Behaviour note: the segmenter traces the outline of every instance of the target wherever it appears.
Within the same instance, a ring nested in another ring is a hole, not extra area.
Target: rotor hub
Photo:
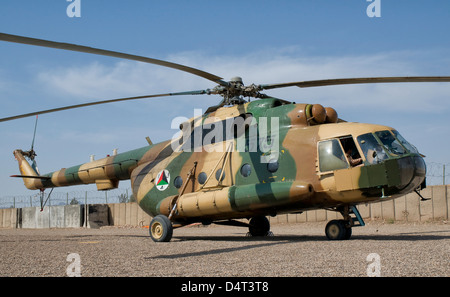
[[[230,81],[217,86],[209,93],[213,94],[217,94],[221,95],[224,99],[222,103],[224,105],[229,105],[240,104],[245,103],[244,97],[262,98],[266,96],[258,91],[262,90],[261,86],[253,84],[245,86],[241,77],[236,76],[231,78]]]

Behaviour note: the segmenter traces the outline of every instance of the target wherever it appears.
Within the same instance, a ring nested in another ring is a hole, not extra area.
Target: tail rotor
[[[37,128],[38,119],[38,115],[36,115],[33,137],[30,150],[28,151],[24,151],[22,154],[30,160],[32,164],[31,165],[31,166],[35,172],[39,175],[40,175],[35,158],[37,155],[34,149],[34,146]]]

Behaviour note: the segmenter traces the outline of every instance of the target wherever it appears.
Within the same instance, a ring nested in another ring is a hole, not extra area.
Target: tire
[[[350,239],[350,238],[352,234],[352,228],[350,227],[345,227],[345,232],[346,231],[343,239],[346,240]],[[343,225],[345,226],[345,224]]]
[[[348,232],[343,220],[331,220],[326,226],[325,231],[326,235],[329,240],[340,240],[347,239],[350,237],[351,233],[351,228]]]
[[[173,227],[171,221],[166,216],[162,215],[156,215],[152,220],[150,224],[149,230],[150,236],[154,242],[168,242],[171,240],[173,233]]]
[[[268,219],[264,216],[260,216],[258,217],[254,217],[250,219],[249,226],[249,232],[251,236],[265,236],[269,233],[270,229],[270,223]]]

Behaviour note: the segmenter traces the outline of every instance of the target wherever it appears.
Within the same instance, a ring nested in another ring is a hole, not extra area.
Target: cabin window
[[[201,172],[198,176],[198,181],[200,184],[204,184],[206,182],[207,176],[205,172]]]
[[[240,171],[242,176],[245,177],[246,177],[250,176],[251,172],[251,165],[247,163],[242,166]]]
[[[174,180],[174,185],[176,188],[180,188],[182,186],[183,182],[182,178],[181,176],[177,176]]]
[[[339,140],[337,139],[332,139],[330,140],[323,141],[318,144],[319,166],[321,172],[324,172],[337,170],[347,168],[349,167],[349,165],[346,158]]]
[[[279,167],[279,163],[277,159],[271,159],[267,164],[267,170],[272,173],[273,173],[277,171]]]
[[[225,177],[225,173],[224,171],[222,175],[222,169],[218,169],[216,172],[215,177],[218,182],[220,178],[220,181],[223,181]]]

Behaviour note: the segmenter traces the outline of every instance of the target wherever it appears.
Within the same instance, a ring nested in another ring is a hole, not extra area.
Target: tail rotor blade
[[[38,120],[38,115],[36,115],[36,118],[34,130],[33,138],[31,146],[31,151],[35,150],[34,149],[34,145],[36,133]]]
[[[35,172],[39,175],[40,175],[39,169],[38,169],[36,160],[33,158],[31,166]]]

